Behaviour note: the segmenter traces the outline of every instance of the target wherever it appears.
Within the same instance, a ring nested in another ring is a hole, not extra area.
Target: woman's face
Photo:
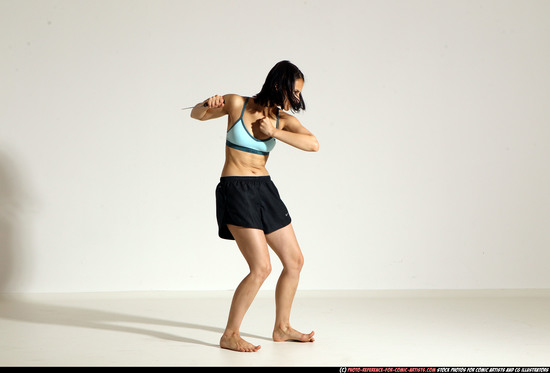
[[[302,91],[304,83],[304,79],[297,79],[294,84],[294,88],[293,92],[294,98],[297,101],[301,100],[300,99],[300,95]],[[286,111],[290,110],[291,106],[290,102],[286,97],[285,99],[284,110]]]

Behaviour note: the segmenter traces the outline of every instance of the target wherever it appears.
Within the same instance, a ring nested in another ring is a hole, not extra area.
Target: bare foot
[[[232,334],[228,335],[224,334],[220,340],[220,347],[231,350],[243,352],[254,352],[258,351],[261,347],[259,344],[257,347],[241,338],[239,334]]]
[[[276,328],[273,332],[273,340],[276,342],[288,341],[309,342],[314,342],[315,339],[313,338],[314,332],[308,334],[304,334],[299,332],[295,330],[290,327],[284,329],[280,328]]]

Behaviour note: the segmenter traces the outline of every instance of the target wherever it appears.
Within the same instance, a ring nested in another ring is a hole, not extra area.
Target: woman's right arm
[[[225,107],[225,100],[223,96],[216,95],[196,105],[191,111],[190,116],[195,119],[203,121],[211,119],[218,118],[227,114]],[[205,103],[208,106],[204,106]]]

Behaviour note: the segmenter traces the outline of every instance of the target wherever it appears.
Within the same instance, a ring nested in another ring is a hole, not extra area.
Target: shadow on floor
[[[208,331],[217,333],[221,336],[224,331],[223,328],[198,324],[131,315],[122,313],[84,308],[51,304],[36,301],[26,300],[21,297],[6,295],[0,296],[0,318],[32,323],[78,327],[111,331],[139,334],[177,342],[189,343],[218,348],[219,345],[168,333],[133,326],[117,325],[117,323],[126,323],[167,326]],[[240,335],[259,339],[272,340],[265,337],[244,333]]]

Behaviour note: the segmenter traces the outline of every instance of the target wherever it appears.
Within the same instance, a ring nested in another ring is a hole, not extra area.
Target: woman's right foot
[[[226,349],[242,352],[254,352],[258,351],[261,347],[259,344],[257,347],[241,338],[239,334],[224,334],[220,340],[220,347]]]
[[[315,333],[313,331],[308,334],[304,334],[297,331],[288,326],[284,328],[275,328],[273,332],[273,340],[276,342],[288,341],[307,342],[314,342],[315,340],[313,337]]]

